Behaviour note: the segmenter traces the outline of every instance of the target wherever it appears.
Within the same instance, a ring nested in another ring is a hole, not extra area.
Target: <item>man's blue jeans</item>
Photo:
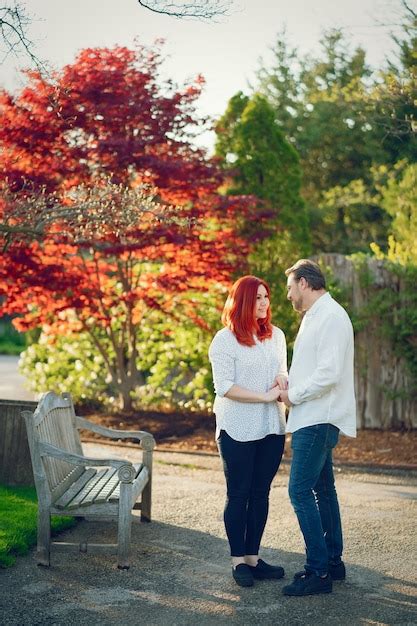
[[[306,549],[306,571],[311,571],[320,576],[327,573],[329,563],[336,565],[340,562],[343,549],[342,531],[339,507],[334,481],[332,451],[338,441],[339,429],[331,424],[319,424],[302,428],[293,433],[291,446],[293,453],[289,485],[289,495],[296,514],[304,538]]]

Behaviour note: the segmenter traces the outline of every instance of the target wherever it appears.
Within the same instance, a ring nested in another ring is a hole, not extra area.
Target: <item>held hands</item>
[[[275,384],[265,395],[265,401],[269,402],[274,401],[284,402],[288,408],[291,406],[291,403],[288,396],[288,378],[283,375],[278,375],[275,380]]]
[[[284,402],[287,407],[291,407],[291,403],[288,396],[288,377],[284,375],[280,375],[275,378],[276,385],[280,388],[281,392],[278,398],[278,401],[283,402]]]
[[[288,388],[288,377],[285,375],[278,375],[275,379],[275,385],[277,385],[279,389],[283,390],[287,390]]]
[[[265,392],[264,397],[265,395],[265,402],[269,402],[278,401],[281,393],[283,391],[276,385],[269,390],[270,391]]]
[[[292,404],[290,400],[289,401],[288,390],[283,390],[280,392],[279,401],[284,402],[287,407],[293,406],[292,405]]]

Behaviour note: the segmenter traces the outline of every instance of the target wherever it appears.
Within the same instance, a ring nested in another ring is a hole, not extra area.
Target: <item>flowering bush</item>
[[[176,319],[167,316],[156,310],[149,310],[143,318],[138,331],[137,343],[138,349],[137,368],[140,375],[140,383],[132,394],[137,406],[163,409],[180,408],[190,411],[202,411],[211,409],[213,400],[213,388],[210,365],[207,354],[213,331],[204,328],[186,318]],[[104,364],[104,360],[89,334],[75,331],[64,336],[55,333],[49,328],[45,327],[36,343],[29,346],[21,355],[19,369],[29,382],[30,389],[38,393],[53,390],[59,393],[70,392],[76,402],[93,400],[106,405],[114,405],[117,401],[117,390],[113,388],[111,379]],[[207,315],[214,320],[219,317],[218,310],[205,303]],[[110,341],[106,353],[111,354]]]
[[[109,383],[103,359],[93,347],[91,340],[86,334],[81,333],[67,336],[51,335],[46,332],[42,332],[37,343],[31,344],[21,355],[19,363],[20,372],[27,378],[31,390],[39,393],[52,390],[58,393],[67,392],[71,393],[75,401],[97,400],[102,403],[106,398],[109,400]]]

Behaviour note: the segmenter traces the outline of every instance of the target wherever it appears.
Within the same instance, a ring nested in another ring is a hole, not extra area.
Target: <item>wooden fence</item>
[[[29,401],[9,400],[0,400],[0,484],[9,486],[24,485],[34,485],[32,468],[24,419],[21,416],[21,411],[26,410],[34,411],[38,403]]]
[[[405,360],[395,353],[389,339],[381,334],[381,321],[376,318],[369,324],[355,333],[355,383],[357,403],[358,428],[401,429],[417,429],[417,395],[412,393],[413,383]],[[334,276],[346,291],[354,311],[359,311],[368,304],[372,296],[382,288],[394,287],[397,292],[401,292],[402,284],[398,277],[388,271],[384,262],[373,258],[367,258],[365,270],[358,269],[350,259],[338,254],[319,255],[324,265],[330,268]],[[360,273],[367,271],[368,281],[362,281]]]

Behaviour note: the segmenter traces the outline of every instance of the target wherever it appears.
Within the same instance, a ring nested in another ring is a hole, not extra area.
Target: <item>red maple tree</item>
[[[193,137],[205,124],[196,114],[194,104],[202,89],[201,77],[179,89],[169,81],[162,82],[158,76],[162,60],[158,44],[153,48],[84,49],[74,63],[65,67],[48,81],[35,72],[30,73],[28,84],[16,98],[5,92],[0,95],[0,182],[4,191],[0,222],[36,233],[35,222],[42,220],[42,236],[12,237],[6,244],[0,265],[0,293],[3,297],[3,313],[18,314],[14,324],[21,330],[47,324],[63,333],[78,329],[89,333],[103,357],[124,409],[131,408],[132,392],[141,380],[137,367],[137,330],[145,307],[158,307],[173,315],[180,308],[202,323],[193,307],[193,292],[209,289],[213,283],[227,282],[239,263],[245,267],[246,245],[236,237],[236,219],[248,206],[248,199],[221,195],[222,175],[215,162],[193,144]]]

